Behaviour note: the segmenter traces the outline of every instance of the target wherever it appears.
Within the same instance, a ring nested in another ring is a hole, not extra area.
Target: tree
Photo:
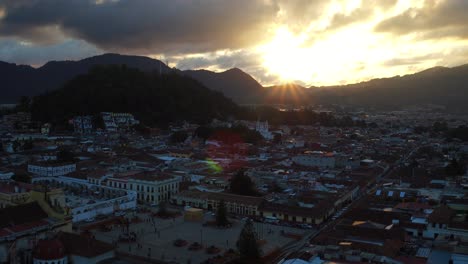
[[[258,196],[259,194],[256,189],[255,185],[252,181],[250,177],[246,175],[245,174],[244,170],[240,170],[231,180],[230,187],[231,192],[239,195],[254,196]]]
[[[202,139],[206,141],[213,133],[213,129],[209,128],[211,127],[204,126],[200,126],[194,131],[194,135],[197,137]]]
[[[159,204],[158,213],[158,215],[163,216],[168,214],[167,205],[165,201],[161,201]]]
[[[57,153],[57,160],[60,162],[74,162],[74,155],[71,151],[67,150],[62,150]]]
[[[278,144],[280,144],[282,141],[282,134],[278,133],[276,133],[274,134],[273,143]]]
[[[252,220],[247,220],[239,236],[237,243],[237,247],[239,251],[240,255],[241,261],[245,263],[259,263],[261,255],[261,250],[257,242],[257,234],[254,228]]]
[[[13,180],[18,182],[31,183],[31,176],[27,175],[29,174],[23,173],[14,173],[16,174],[12,176],[12,178]]]
[[[445,170],[448,176],[454,176],[463,175],[466,171],[466,166],[464,163],[464,162],[457,161],[456,159],[452,159],[452,160],[449,165],[448,164],[445,168]]]
[[[183,131],[177,131],[173,133],[170,138],[170,142],[173,144],[181,143],[185,141],[186,140],[188,136],[187,132]]]
[[[20,112],[29,112],[30,110],[31,103],[31,99],[27,96],[21,96],[20,100],[19,101],[17,107],[16,105],[16,110]]]
[[[227,218],[227,211],[226,209],[224,200],[221,200],[217,209],[216,214],[216,222],[218,226],[222,226],[223,227],[227,226],[229,223],[228,219]]]

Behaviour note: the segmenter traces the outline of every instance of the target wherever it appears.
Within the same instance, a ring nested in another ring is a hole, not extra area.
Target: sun
[[[307,50],[301,46],[304,41],[300,36],[295,36],[287,28],[278,28],[272,41],[260,48],[260,49],[263,54],[263,66],[267,69],[270,74],[277,75],[281,78],[281,81],[288,82],[300,80],[302,81],[312,75],[310,68],[311,62],[304,59],[304,56],[307,52]]]
[[[279,77],[279,82],[298,82],[310,85],[328,85],[341,84],[352,81],[358,81],[368,76],[372,76],[379,63],[393,55],[388,53],[389,49],[385,49],[385,43],[382,44],[382,39],[371,32],[372,25],[357,25],[353,27],[348,27],[339,31],[328,34],[314,36],[309,33],[294,34],[285,27],[281,27],[277,29],[271,41],[259,48],[263,61],[263,66],[270,75]]]

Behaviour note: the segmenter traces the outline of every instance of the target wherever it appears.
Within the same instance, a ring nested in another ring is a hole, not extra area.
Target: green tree
[[[200,126],[194,131],[194,135],[197,137],[202,139],[206,141],[213,133],[213,129],[209,128],[211,127],[204,126]]]
[[[165,201],[161,201],[158,206],[159,207],[158,210],[158,215],[163,216],[168,214],[168,212],[167,205]]]
[[[257,234],[254,228],[252,220],[247,220],[239,236],[237,243],[237,247],[239,251],[240,255],[241,262],[246,263],[260,263],[261,250],[257,242]]]
[[[244,170],[240,170],[231,180],[230,184],[230,188],[231,192],[239,195],[254,196],[259,196],[259,194],[254,183],[249,176],[245,175],[245,174]]]
[[[13,175],[12,178],[13,180],[18,182],[31,183],[31,176],[27,175],[29,174],[23,173],[15,173],[14,177]]]
[[[62,150],[57,153],[57,160],[60,162],[74,162],[75,155],[74,157],[74,155],[71,151],[67,150]]]
[[[28,112],[30,111],[31,103],[31,99],[27,96],[21,96],[17,106],[16,105],[16,110],[20,112]]]
[[[216,222],[218,226],[222,226],[223,227],[227,226],[229,223],[228,219],[227,218],[227,211],[226,209],[224,200],[221,200],[217,209],[216,214]]]
[[[280,144],[282,141],[282,134],[278,133],[276,133],[274,134],[273,143],[278,144]]]
[[[177,131],[173,133],[172,133],[170,137],[170,142],[173,144],[181,143],[185,141],[186,140],[188,136],[187,132],[183,131]]]

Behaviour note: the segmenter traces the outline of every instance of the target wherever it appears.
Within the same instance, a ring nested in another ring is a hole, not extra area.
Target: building
[[[320,151],[307,151],[303,154],[292,157],[292,161],[296,164],[303,166],[313,167],[326,168],[335,168],[336,162],[335,155],[332,153],[327,153]]]
[[[30,184],[18,182],[11,181],[9,182],[0,182],[0,208],[4,208],[23,204],[33,202],[37,202],[44,206],[43,208],[49,208],[49,214],[55,214],[54,208],[60,210],[66,207],[65,200],[65,196],[62,189],[58,188],[50,188],[45,190],[43,186],[35,186]],[[63,218],[63,217],[55,215],[59,218]]]
[[[216,211],[221,201],[225,202],[225,207],[228,213],[240,215],[259,216],[260,214],[259,208],[265,200],[260,197],[254,197],[225,193],[202,192],[198,191],[184,191],[172,197],[172,203],[182,206],[189,206],[203,209]]]
[[[120,177],[109,177],[107,180],[107,186],[109,187],[128,190],[135,191],[137,196],[137,200],[142,203],[158,204],[161,202],[170,200],[173,195],[179,192],[179,185],[181,181],[181,177],[175,176],[168,174],[159,174],[155,172],[143,172],[137,174]]]
[[[105,129],[108,131],[113,132],[120,130],[125,130],[134,125],[139,124],[139,121],[135,119],[133,115],[129,113],[119,113],[107,112],[103,112],[102,111],[101,116],[103,120]]]
[[[47,234],[51,232],[57,232],[62,231],[71,232],[71,220],[69,217],[59,218],[55,217],[56,215],[48,213],[50,210],[44,207],[37,202],[32,202],[0,209],[0,263],[31,263],[33,259],[33,250],[36,243],[39,239],[46,238]]]
[[[263,122],[257,121],[255,130],[262,135],[263,138],[268,140],[272,140],[274,137],[274,136],[269,130],[269,126],[268,121]]]
[[[74,129],[74,132],[78,133],[83,134],[91,133],[93,129],[93,117],[91,116],[75,116],[72,121]]]
[[[33,264],[65,264],[69,263],[78,264],[99,263],[106,260],[113,259],[115,256],[115,249],[113,245],[82,235],[65,232],[60,232],[54,235],[50,234],[47,238],[39,240],[34,249],[33,258]]]
[[[68,163],[46,162],[41,162],[43,163],[38,163],[28,164],[28,172],[31,173],[36,176],[45,177],[52,177],[63,176],[73,172],[76,171],[76,164],[74,163]]]

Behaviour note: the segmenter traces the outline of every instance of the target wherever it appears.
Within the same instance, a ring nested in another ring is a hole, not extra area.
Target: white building
[[[335,168],[336,164],[335,154],[331,153],[326,153],[319,151],[312,151],[310,152],[306,152],[303,154],[292,157],[292,161],[296,164],[304,166],[314,167],[327,168]]]
[[[76,133],[90,133],[93,129],[93,120],[92,116],[77,116],[73,118],[73,122],[74,130]]]
[[[108,131],[116,131],[119,129],[127,129],[132,126],[140,123],[139,122],[139,121],[135,119],[133,115],[129,113],[120,113],[106,112],[102,112],[101,115],[104,122],[105,128]]]
[[[179,192],[179,185],[182,177],[165,174],[158,175],[154,172],[143,172],[141,173],[120,178],[114,178],[112,177],[108,178],[107,183],[109,187],[134,191],[136,192],[138,201],[145,203],[158,204],[162,201],[166,201],[170,199],[172,195]]]
[[[33,174],[37,176],[46,177],[52,177],[63,176],[75,171],[76,171],[76,164],[72,163],[38,163],[36,164],[29,164],[28,167],[28,172]]]
[[[256,129],[255,130],[261,134],[264,139],[270,140],[274,138],[273,134],[269,131],[269,126],[268,121],[263,122],[257,121],[256,125]]]

